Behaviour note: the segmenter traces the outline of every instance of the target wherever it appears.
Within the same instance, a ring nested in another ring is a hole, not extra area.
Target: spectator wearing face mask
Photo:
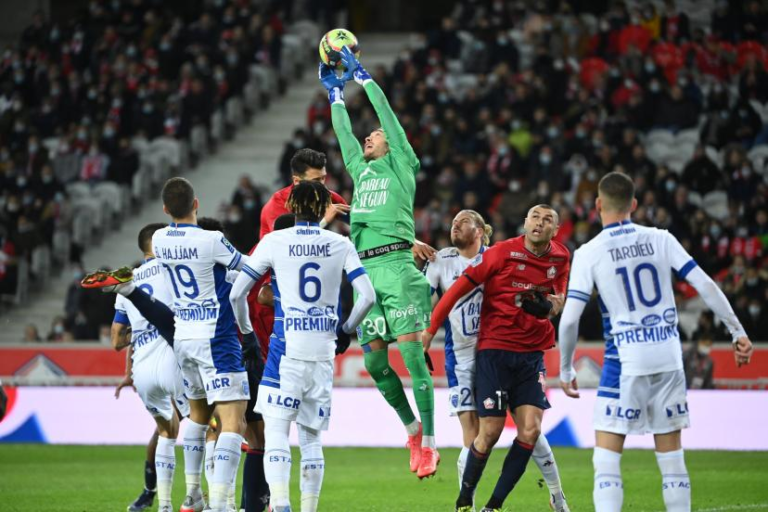
[[[683,357],[684,369],[686,380],[686,385],[688,389],[714,389],[713,373],[714,369],[714,362],[710,355],[712,344],[712,337],[710,333],[702,333],[701,337],[684,353]]]
[[[53,320],[49,334],[47,336],[47,341],[58,342],[64,341],[65,337],[66,330],[65,318],[62,316],[57,316]]]

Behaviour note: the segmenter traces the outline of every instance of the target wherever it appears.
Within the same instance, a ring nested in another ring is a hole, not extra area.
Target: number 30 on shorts
[[[366,335],[371,336],[384,336],[387,331],[386,327],[386,322],[384,317],[379,316],[374,319],[368,318],[364,319],[363,324],[363,328]]]

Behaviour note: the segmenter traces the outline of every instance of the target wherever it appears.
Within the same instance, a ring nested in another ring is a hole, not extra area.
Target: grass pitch
[[[24,445],[0,445],[0,511],[52,511],[61,512],[122,511],[139,494],[143,484],[144,447],[103,447]],[[408,452],[404,449],[325,449],[326,471],[320,506],[321,511],[388,512],[452,512],[458,488],[455,463],[459,451],[451,449],[441,450],[442,462],[436,478],[420,481],[408,471]],[[693,511],[768,511],[768,453],[688,451],[686,457],[692,481]],[[636,512],[664,511],[660,487],[660,478],[653,451],[626,451],[622,461],[625,491],[624,510]],[[591,450],[554,449],[570,506],[573,512],[593,510]],[[548,511],[548,493],[535,464],[531,462],[525,475],[507,501],[507,509],[517,511]],[[478,505],[482,505],[490,495],[506,451],[500,448],[494,452],[477,493]],[[180,506],[184,492],[182,450],[178,449],[174,491],[174,507]],[[298,464],[294,464],[292,476],[292,501],[295,511],[299,512]],[[298,449],[294,449],[295,461],[299,458]]]

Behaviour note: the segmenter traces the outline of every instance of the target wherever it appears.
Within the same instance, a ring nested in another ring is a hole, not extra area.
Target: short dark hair
[[[187,216],[193,211],[195,196],[194,190],[191,183],[187,179],[180,177],[173,177],[166,181],[161,194],[162,200],[165,207],[169,214],[174,218],[182,218]]]
[[[321,183],[313,181],[302,181],[294,186],[287,201],[286,205],[296,216],[296,221],[303,220],[313,222],[318,222],[323,216],[328,206],[331,202],[331,192]]]
[[[607,174],[601,179],[598,185],[598,191],[604,207],[608,210],[618,213],[630,212],[635,194],[635,187],[634,183],[630,177],[620,172],[615,171]]]
[[[224,232],[224,227],[223,223],[219,220],[215,218],[211,217],[200,217],[196,220],[199,227],[206,231],[217,231]]]
[[[138,235],[138,246],[140,250],[144,253],[150,252],[151,245],[151,241],[154,233],[158,230],[167,227],[167,224],[163,223],[152,223],[147,225],[141,229]]]
[[[553,212],[555,217],[556,225],[559,225],[559,212],[552,206],[548,204],[542,203],[541,204],[537,204],[528,209],[528,213],[529,213],[535,208],[537,208],[549,210]]]
[[[273,227],[273,231],[277,231],[295,226],[296,220],[296,215],[293,213],[288,213],[280,216],[275,220]]]
[[[309,168],[322,169],[326,166],[326,156],[324,153],[308,148],[303,148],[296,151],[290,162],[292,173],[294,175],[302,177]]]

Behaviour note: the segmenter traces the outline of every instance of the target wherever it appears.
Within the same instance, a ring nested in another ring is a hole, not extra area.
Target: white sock
[[[435,437],[433,436],[423,435],[422,440],[422,447],[426,447],[434,449],[436,446],[435,441]]]
[[[415,420],[409,424],[405,425],[406,430],[408,435],[411,436],[416,435],[419,431],[420,426],[420,422],[417,420]]]
[[[204,471],[208,489],[210,489],[213,484],[214,464],[214,454],[216,442],[217,441],[214,440],[206,442],[205,448]]]
[[[691,508],[691,496],[690,481],[685,462],[683,449],[662,453],[656,451],[656,457],[662,476],[662,488],[663,498],[666,506],[667,512],[690,512]]]
[[[532,457],[539,468],[553,498],[556,506],[561,504],[564,501],[558,467],[550,446],[546,438],[542,433],[538,438],[533,451]]]
[[[201,496],[200,483],[204,454],[205,444],[205,435],[209,425],[197,424],[188,418],[183,441],[186,485],[187,489],[186,494],[197,498]]]
[[[274,510],[278,507],[286,507],[290,505],[289,496],[289,487],[291,463],[291,457],[289,439],[290,421],[281,419],[264,417],[265,429],[265,446],[264,465],[265,477],[269,486],[270,494],[270,505]]]
[[[301,501],[301,512],[316,512],[323,481],[324,471],[324,457],[320,437],[320,431],[297,424],[299,443],[301,451],[301,474],[300,479]]]
[[[136,288],[136,286],[133,280],[129,281],[129,282],[117,285],[115,285],[115,292],[126,297],[132,293]]]
[[[236,509],[236,485],[238,472],[238,468],[236,468],[234,473],[232,479],[228,492],[227,497],[227,509],[232,510]]]
[[[229,432],[223,432],[218,437],[214,454],[214,465],[213,484],[209,490],[209,504],[211,509],[216,512],[226,509],[226,500],[235,475],[238,469],[241,453],[241,446],[243,438],[240,434]]]
[[[595,446],[593,456],[593,463],[595,475],[594,483],[593,498],[596,512],[621,512],[623,501],[623,486],[620,467],[621,453],[615,452]]]
[[[469,452],[469,447],[462,447],[462,448],[457,461],[458,474],[459,488],[461,489],[462,485],[463,475],[465,469],[468,456]]]
[[[175,449],[176,439],[171,439],[159,436],[155,454],[155,464],[157,476],[157,494],[159,502],[159,506],[161,509],[164,505],[171,506],[171,495],[176,462],[175,455]]]

